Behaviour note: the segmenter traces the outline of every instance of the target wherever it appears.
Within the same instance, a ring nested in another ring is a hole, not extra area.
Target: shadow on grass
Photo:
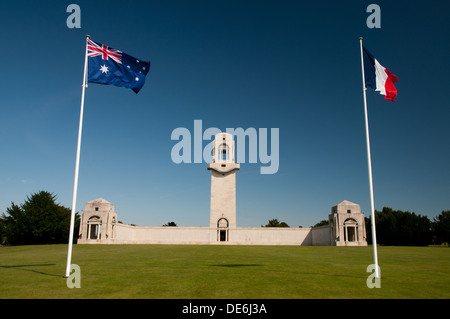
[[[29,265],[12,265],[4,266],[0,265],[0,268],[12,268],[24,271],[27,271],[36,273],[49,276],[61,277],[61,275],[53,274],[36,270],[32,269],[27,269],[23,267],[33,267],[50,266],[54,266],[57,264],[31,264]]]
[[[213,264],[209,266],[222,267],[249,267],[260,266],[264,266],[261,264]]]

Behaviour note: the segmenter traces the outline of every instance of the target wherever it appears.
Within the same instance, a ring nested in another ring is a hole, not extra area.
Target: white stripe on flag
[[[376,84],[376,91],[379,91],[381,95],[386,95],[386,93],[385,84],[388,77],[387,73],[385,72],[385,68],[379,63],[377,59],[373,59],[375,60],[375,64]]]

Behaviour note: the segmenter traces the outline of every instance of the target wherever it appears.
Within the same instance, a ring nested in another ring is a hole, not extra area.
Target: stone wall
[[[246,245],[312,245],[311,232],[311,228],[293,228],[271,227],[240,227],[235,229],[230,229],[230,243]]]
[[[330,245],[330,241],[329,232],[324,231],[325,228],[284,228],[254,227],[230,228],[226,241],[220,241],[217,229],[213,229],[206,227],[161,227],[133,226],[125,224],[116,224],[115,235],[115,239],[91,240],[79,239],[78,244],[208,244],[231,245]]]
[[[327,246],[331,245],[331,228],[328,224],[323,226],[315,227],[311,229],[311,231],[312,245],[317,246]]]

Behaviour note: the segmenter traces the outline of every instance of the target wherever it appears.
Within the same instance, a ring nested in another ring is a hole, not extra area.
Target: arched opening
[[[221,144],[218,149],[218,159],[221,161],[228,161],[229,159],[229,149],[228,145],[224,143],[225,144]]]
[[[102,220],[100,217],[96,216],[91,216],[93,217],[90,217],[87,223],[87,239],[101,239],[101,234]]]
[[[351,218],[344,220],[344,241],[347,242],[357,242],[358,240],[358,225],[357,221]]]
[[[229,224],[227,219],[225,218],[220,218],[217,223],[217,240],[223,242],[221,241],[225,242],[229,240],[229,235],[228,228]]]

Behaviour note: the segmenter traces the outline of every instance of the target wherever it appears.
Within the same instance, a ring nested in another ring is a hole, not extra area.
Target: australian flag
[[[87,38],[88,62],[88,74],[87,79],[89,83],[97,83],[107,85],[112,85],[122,87],[130,88],[137,94],[143,86],[145,82],[145,78],[150,68],[150,62],[143,61],[133,57],[123,52],[93,41]]]

